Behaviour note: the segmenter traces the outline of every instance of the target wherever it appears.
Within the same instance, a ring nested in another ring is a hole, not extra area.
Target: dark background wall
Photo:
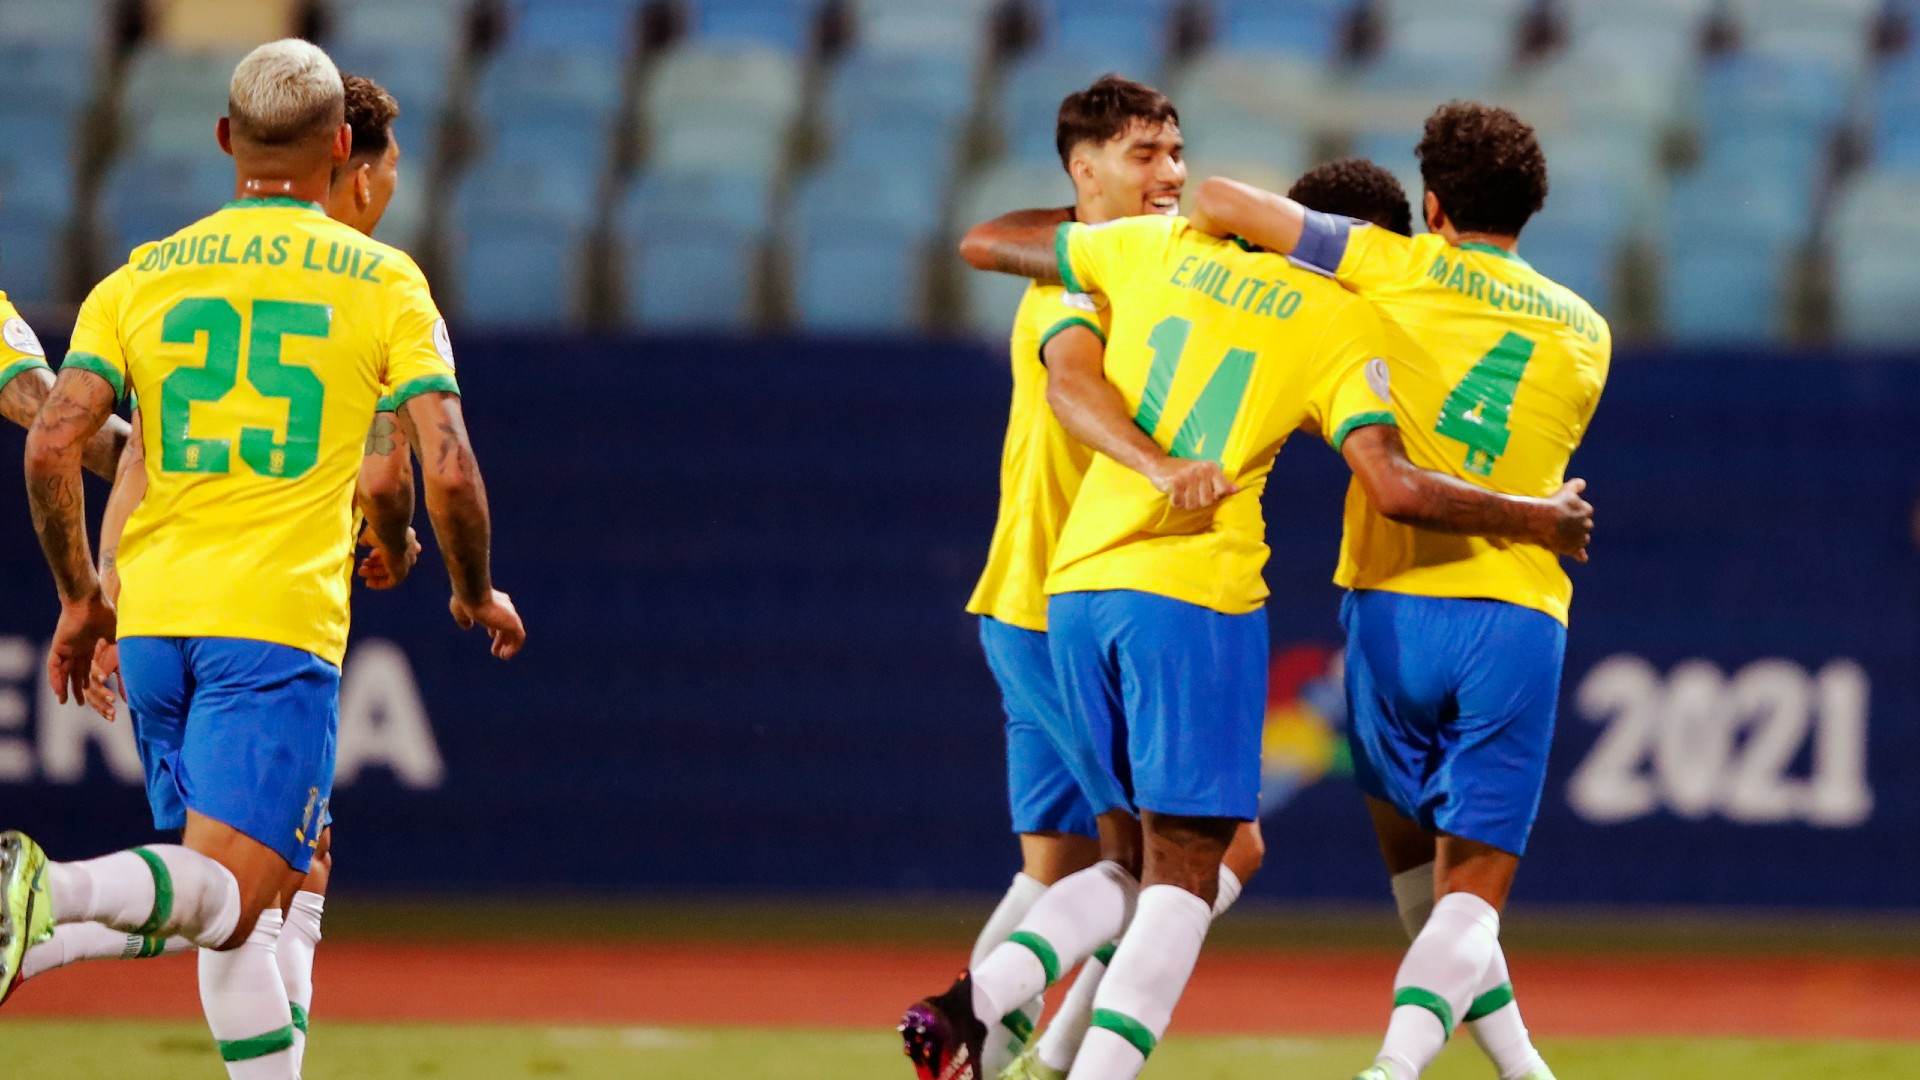
[[[444,616],[445,577],[432,554],[401,594],[356,597],[356,648],[346,664],[338,846],[342,880],[366,889],[568,889],[779,893],[998,888],[1010,871],[997,699],[962,606],[986,548],[1006,403],[1003,352],[970,342],[643,340],[458,335],[461,384],[495,508],[497,577],[526,615],[532,638],[523,658],[502,666]],[[1600,509],[1593,564],[1578,569],[1566,689],[1544,811],[1518,892],[1527,900],[1920,908],[1920,791],[1911,778],[1920,753],[1920,563],[1914,540],[1920,385],[1912,367],[1882,357],[1622,352],[1588,444],[1574,461]],[[1382,887],[1362,813],[1338,752],[1336,591],[1330,585],[1345,467],[1316,440],[1300,439],[1281,456],[1268,495],[1276,677],[1269,745],[1269,861],[1253,893],[1276,898],[1374,897]],[[0,629],[0,825],[38,830],[59,855],[91,853],[150,836],[125,731],[54,707],[37,672],[56,610],[17,483],[1,484]],[[16,461],[20,432],[0,431],[0,460]]]

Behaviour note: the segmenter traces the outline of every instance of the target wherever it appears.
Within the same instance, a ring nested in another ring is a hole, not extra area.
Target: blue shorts
[[[188,809],[232,827],[279,853],[295,871],[307,871],[330,798],[335,764],[340,670],[305,650],[247,639],[132,637],[120,641],[121,664],[155,827],[164,831],[184,828]]]
[[[1096,835],[1093,813],[1054,739],[1066,729],[1063,706],[1051,663],[1047,635],[986,617],[980,618],[980,638],[987,662],[1001,690],[1006,726],[1008,785],[1013,832],[1020,833],[1060,832],[1092,837]]]
[[[1501,601],[1423,597],[1378,591],[1354,591],[1344,599],[1340,616],[1348,636],[1345,662],[1350,741],[1356,781],[1365,793],[1388,803],[1427,830],[1475,840],[1516,855],[1523,854],[1541,799],[1555,720],[1566,638],[1565,626],[1544,613]]]
[[[1268,667],[1268,624],[1264,611],[1232,616],[1178,600],[1135,591],[1061,593],[1050,600],[1048,633],[1055,672],[1065,700],[1069,724],[1068,763],[1097,814],[1118,808],[1182,815],[1250,820],[1257,818]]]

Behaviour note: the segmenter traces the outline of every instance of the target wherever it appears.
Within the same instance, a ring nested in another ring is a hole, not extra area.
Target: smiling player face
[[[1186,176],[1183,138],[1176,123],[1136,120],[1118,136],[1101,144],[1084,143],[1073,155],[1084,163],[1086,201],[1106,219],[1146,214],[1177,214]]]

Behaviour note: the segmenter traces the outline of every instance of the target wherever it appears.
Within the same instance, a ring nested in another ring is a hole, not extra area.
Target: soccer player
[[[1099,854],[1094,816],[1050,736],[1065,724],[1046,640],[1045,575],[1059,531],[1093,453],[1064,430],[1049,405],[1085,379],[1101,380],[1107,312],[1090,298],[1056,284],[1030,283],[1015,316],[1011,348],[1013,394],[1001,465],[1001,500],[987,561],[966,610],[979,616],[981,645],[1003,697],[1012,826],[1019,839],[1023,866],[976,940],[971,961],[977,963],[1014,930],[1041,893],[1064,877],[1093,865]],[[1074,219],[1095,224],[1134,214],[1176,214],[1186,174],[1177,110],[1161,91],[1109,74],[1063,99],[1056,124],[1056,148],[1075,189]],[[983,1072],[996,1077],[1029,1040],[1042,1008],[1038,997],[998,1020],[983,1050]],[[1104,963],[1091,957],[1048,1040],[1055,1059],[1071,1062]],[[1231,896],[1257,868],[1260,855],[1257,831],[1235,845],[1223,876]],[[1187,482],[1198,464],[1163,456],[1147,464],[1147,476],[1162,490]]]
[[[400,106],[385,88],[367,78],[343,75],[346,120],[353,132],[349,161],[333,171],[327,215],[371,237],[392,198],[398,179],[399,146],[392,127]],[[303,1061],[313,996],[312,969],[330,876],[332,827],[328,813],[308,873],[299,890],[260,916],[269,929],[281,922],[275,953],[293,1016],[295,1068]],[[363,456],[356,505],[375,509],[362,515],[412,520],[414,508],[413,476],[408,437],[387,397],[378,404]],[[57,927],[52,938],[28,949],[17,985],[47,972],[73,963],[99,959],[146,959],[187,950],[193,943],[184,937],[165,939],[126,933],[97,923],[70,923]],[[126,522],[146,493],[141,414],[135,406],[131,431],[103,517],[100,560],[101,590],[111,604],[118,601],[117,553]],[[117,646],[102,641],[96,653],[86,700],[110,722],[116,715],[111,685],[119,670]],[[391,588],[399,584],[378,551],[361,564],[360,576],[373,588]],[[408,555],[418,554],[418,543],[409,543]]]
[[[364,237],[321,212],[334,168],[351,155],[342,82],[330,59],[306,41],[263,44],[236,67],[218,136],[236,162],[236,201],[159,243],[143,245],[86,299],[57,385],[29,435],[26,469],[34,519],[63,603],[48,667],[58,698],[85,694],[95,643],[118,634],[157,823],[184,824],[182,844],[146,846],[83,862],[54,862],[19,832],[0,836],[0,991],[16,980],[23,951],[65,922],[96,921],[130,933],[188,937],[199,947],[201,999],[231,1078],[293,1077],[291,1013],[260,914],[297,889],[308,869],[331,788],[340,658],[345,642],[348,586],[339,561],[353,543],[353,500],[362,447],[384,384],[418,430],[429,511],[454,583],[450,610],[459,626],[487,628],[496,657],[515,656],[526,634],[509,598],[491,587],[485,490],[464,427],[445,329],[418,268],[401,252]],[[127,525],[120,563],[124,594],[118,615],[104,600],[88,550],[78,473],[80,448],[130,388],[154,414],[143,439],[149,492]],[[406,573],[406,522],[377,515],[369,524],[393,574]]]
[[[1105,295],[1111,307],[1106,396],[1063,422],[1097,450],[1062,532],[1047,581],[1050,649],[1072,724],[1068,764],[1097,812],[1139,815],[1144,837],[1137,898],[1128,888],[1133,869],[1104,862],[1050,889],[1014,934],[944,994],[913,1005],[905,1021],[910,1050],[924,1080],[976,1078],[983,1017],[1000,1017],[1125,928],[1121,944],[1096,995],[1093,1024],[1069,1074],[1081,1080],[1133,1077],[1164,1033],[1210,925],[1221,857],[1240,823],[1256,818],[1267,659],[1261,490],[1282,443],[1297,428],[1316,432],[1344,456],[1375,503],[1395,520],[1451,532],[1501,536],[1579,555],[1589,537],[1591,513],[1574,482],[1547,498],[1507,496],[1410,464],[1402,450],[1390,399],[1392,362],[1380,321],[1367,304],[1328,280],[1274,256],[1200,233],[1180,218],[1138,217],[1091,226],[1025,210],[976,228],[969,241],[975,265]],[[1162,493],[1128,464],[1163,454],[1219,466],[1219,476],[1198,491]]]
[[[29,428],[54,385],[54,374],[46,362],[44,348],[33,331],[4,293],[0,291],[0,416],[24,428]],[[128,427],[125,421],[113,416],[88,443],[82,453],[85,469],[111,480],[121,451],[128,439]]]
[[[1343,602],[1350,732],[1357,781],[1365,792],[1404,922],[1416,938],[1396,976],[1393,1010],[1383,1048],[1364,1080],[1412,1080],[1426,1069],[1459,1022],[1467,1022],[1506,1080],[1551,1078],[1521,1020],[1498,939],[1499,919],[1539,807],[1559,690],[1572,585],[1556,559],[1539,548],[1409,530],[1358,488],[1350,490],[1337,582],[1350,590]],[[1209,179],[1200,192],[1194,227],[1288,252],[1372,301],[1406,348],[1425,354],[1394,387],[1412,460],[1488,490],[1536,496],[1557,488],[1597,406],[1610,363],[1610,330],[1590,304],[1531,268],[1515,251],[1520,232],[1548,195],[1547,165],[1532,129],[1508,110],[1455,100],[1430,115],[1419,145],[1427,234],[1412,240],[1228,180]]]

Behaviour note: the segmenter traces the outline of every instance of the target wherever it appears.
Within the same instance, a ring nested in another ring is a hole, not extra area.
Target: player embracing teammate
[[[526,634],[506,595],[493,589],[489,566],[490,519],[478,465],[465,432],[445,326],[412,259],[325,215],[334,177],[353,155],[342,77],[321,50],[290,39],[256,48],[235,70],[219,140],[236,160],[236,201],[161,242],[142,245],[83,304],[66,361],[28,436],[29,503],[63,606],[47,666],[58,696],[86,695],[96,645],[117,638],[157,827],[182,829],[182,844],[146,846],[83,862],[54,862],[21,833],[0,834],[0,995],[18,979],[24,953],[62,924],[96,923],[130,935],[186,938],[200,948],[201,1000],[230,1075],[239,1078],[296,1077],[295,1028],[265,914],[301,888],[318,845],[332,786],[340,660],[346,642],[348,582],[362,454],[382,393],[417,431],[430,516],[449,565],[456,622],[485,627],[500,658],[518,653]],[[89,554],[78,473],[83,448],[129,393],[144,402],[145,497],[129,519],[120,551],[121,603],[108,604]],[[397,584],[417,553],[394,499],[364,503],[383,570]]]
[[[984,1024],[1027,999],[1117,933],[1125,936],[1094,1002],[1093,1027],[1072,1066],[1073,1077],[1133,1077],[1163,1035],[1211,922],[1220,859],[1237,825],[1256,815],[1266,656],[1260,490],[1282,442],[1296,428],[1318,433],[1348,460],[1356,475],[1354,498],[1389,524],[1447,549],[1531,550],[1557,573],[1555,552],[1582,558],[1592,519],[1577,482],[1561,484],[1565,453],[1548,472],[1503,490],[1476,467],[1447,469],[1430,449],[1429,421],[1412,409],[1399,384],[1438,382],[1433,358],[1366,301],[1328,278],[1323,251],[1290,262],[1255,245],[1289,252],[1295,246],[1235,228],[1254,243],[1232,242],[1176,218],[1136,218],[1095,226],[1062,221],[1059,213],[1022,211],[974,229],[965,248],[976,266],[1054,282],[1105,298],[1111,310],[1104,372],[1113,392],[1092,408],[1102,419],[1069,428],[1105,433],[1064,524],[1049,573],[1049,645],[1068,720],[1053,740],[1096,812],[1138,816],[1145,840],[1136,866],[1123,846],[1103,844],[1103,863],[1066,878],[1035,903],[1019,929],[943,994],[915,1004],[902,1024],[909,1055],[925,1080],[980,1078]],[[1506,451],[1479,432],[1510,423],[1513,399],[1503,366],[1489,391],[1484,373],[1452,398],[1450,430],[1473,435],[1471,465]],[[1161,453],[1198,464],[1193,488],[1165,490],[1125,464],[1143,439]],[[1457,750],[1454,732],[1429,728],[1426,749],[1441,757]],[[1453,925],[1452,906],[1443,902],[1423,940]],[[1386,233],[1341,219],[1353,233]]]

